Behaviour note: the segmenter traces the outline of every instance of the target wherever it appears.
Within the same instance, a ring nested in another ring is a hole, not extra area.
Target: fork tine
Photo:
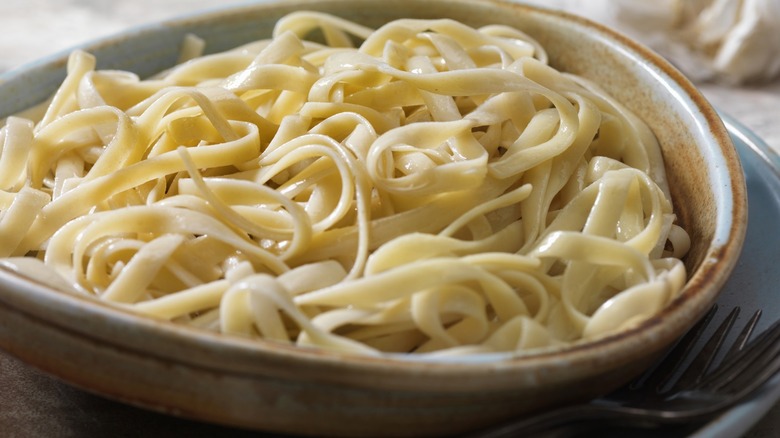
[[[770,360],[762,360],[760,364],[755,365],[749,369],[749,372],[738,374],[736,378],[732,381],[720,386],[718,389],[719,392],[726,392],[730,394],[736,394],[740,396],[743,394],[749,393],[758,388],[775,375],[780,369],[780,356],[773,354],[767,357],[773,358]]]
[[[756,375],[765,372],[768,365],[773,362],[777,362],[776,357],[780,352],[780,319],[744,348],[743,353],[727,361],[714,372],[701,381],[697,387],[714,390],[726,388],[738,388],[743,385],[745,381],[756,379]]]
[[[720,349],[726,337],[730,331],[740,311],[740,307],[734,307],[724,320],[710,337],[706,343],[671,388],[671,391],[689,387],[701,380],[706,373]]]
[[[739,334],[732,351],[737,351],[693,388],[675,392],[670,396],[659,397],[644,390],[644,397],[617,403],[598,403],[598,400],[584,404],[567,406],[530,417],[522,418],[485,431],[486,435],[475,435],[483,437],[537,436],[533,433],[548,432],[543,436],[574,436],[582,432],[583,423],[612,423],[623,426],[632,425],[645,428],[652,425],[673,424],[692,424],[706,420],[744,400],[780,371],[780,319],[740,350],[739,348],[750,336],[760,315],[757,311],[747,323],[748,327]],[[714,308],[678,343],[668,356],[684,357],[709,323],[714,313]],[[720,337],[719,332],[728,330],[724,324],[732,324],[736,314],[733,310],[716,332],[715,338]],[[656,366],[667,373],[674,367]],[[669,361],[665,358],[659,363],[663,364]]]
[[[756,326],[756,325],[762,314],[762,310],[758,309],[753,315],[735,340],[731,347],[724,357],[724,361],[728,360],[744,348],[749,338]]]
[[[675,345],[656,367],[647,372],[631,385],[630,390],[638,389],[644,386],[649,387],[656,393],[661,393],[671,379],[682,364],[682,363],[706,329],[717,311],[717,305],[714,305]]]

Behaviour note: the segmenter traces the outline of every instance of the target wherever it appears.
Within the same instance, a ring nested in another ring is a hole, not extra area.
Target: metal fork
[[[570,436],[590,424],[645,428],[671,424],[700,424],[737,404],[752,394],[780,370],[780,319],[746,345],[761,314],[760,310],[754,313],[734,342],[718,367],[709,372],[739,312],[739,308],[735,307],[709,338],[699,352],[690,360],[691,353],[712,319],[717,309],[713,307],[676,345],[658,364],[627,385],[608,395],[584,404],[568,406],[546,412],[539,415],[512,421],[469,436],[483,438],[494,438],[528,436]]]

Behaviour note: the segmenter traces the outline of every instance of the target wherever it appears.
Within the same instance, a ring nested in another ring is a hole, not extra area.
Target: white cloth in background
[[[780,78],[780,0],[516,0],[547,7],[562,9],[603,23],[651,47],[673,62],[692,79],[700,82],[711,80],[734,83],[765,82]],[[0,38],[0,72],[89,40],[114,33],[142,23],[148,23],[203,9],[216,7],[214,0],[136,0],[132,2],[107,2],[103,0],[0,0],[0,26],[4,31]],[[230,0],[231,5],[249,0]]]
[[[718,81],[730,83],[765,82],[780,78],[780,0],[537,0],[523,0],[528,3],[568,11],[607,25],[649,46],[667,58],[695,81]]]

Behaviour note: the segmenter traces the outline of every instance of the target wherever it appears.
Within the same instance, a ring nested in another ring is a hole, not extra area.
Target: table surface
[[[232,436],[242,436],[242,432],[178,419],[116,403],[81,391],[41,373],[10,356],[0,352],[0,435],[17,437],[60,436],[188,436],[196,433],[214,436],[226,431]],[[0,73],[34,60],[101,36],[108,35],[135,25],[157,21],[220,5],[212,0],[134,0],[130,2],[105,2],[101,0],[3,0],[0,4]],[[717,84],[700,84],[701,91],[718,108],[738,120],[767,142],[772,147],[780,153],[780,80],[770,84],[737,87]],[[768,438],[780,435],[780,404],[746,434],[746,438]]]

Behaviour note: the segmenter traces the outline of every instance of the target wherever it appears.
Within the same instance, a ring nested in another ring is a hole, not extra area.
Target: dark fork
[[[761,314],[760,310],[753,314],[717,368],[709,371],[739,313],[738,307],[732,310],[693,359],[688,358],[716,312],[715,307],[691,329],[657,365],[632,382],[609,395],[584,404],[563,407],[534,416],[513,421],[470,436],[485,438],[528,436],[543,433],[563,436],[587,423],[597,422],[602,426],[608,423],[625,427],[648,427],[668,424],[701,423],[732,407],[752,394],[780,370],[780,321],[776,322],[747,345],[747,341],[752,333]]]

